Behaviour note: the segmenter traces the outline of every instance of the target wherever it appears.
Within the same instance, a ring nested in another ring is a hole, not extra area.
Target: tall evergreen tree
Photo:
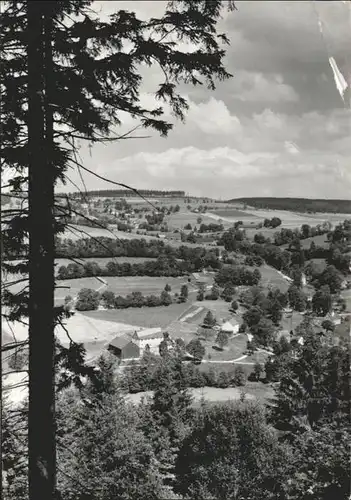
[[[284,498],[283,494],[284,488],[288,475],[290,458],[284,447],[279,444],[275,432],[267,426],[263,409],[254,404],[243,402],[230,404],[207,407],[205,405],[198,411],[189,435],[184,440],[177,457],[175,471],[176,475],[175,490],[186,498],[193,499],[217,498],[250,499],[254,500]]]
[[[68,500],[88,500],[143,499],[155,500],[164,496],[157,464],[152,447],[140,429],[140,424],[136,409],[117,396],[105,395],[98,404],[81,403],[81,401],[71,402],[61,414],[59,421],[59,433],[66,423],[68,417],[68,426],[63,430],[58,451],[58,483],[62,497]]]
[[[140,65],[158,65],[165,76],[155,93],[157,99],[170,105],[176,117],[183,119],[188,106],[186,100],[176,90],[180,81],[194,85],[205,82],[213,90],[216,78],[222,80],[230,76],[222,64],[225,52],[219,44],[228,42],[226,35],[216,32],[222,1],[170,2],[161,18],[141,21],[132,12],[120,10],[102,22],[90,8],[93,2],[72,0],[67,2],[5,1],[0,15],[2,91],[2,168],[14,168],[15,176],[9,183],[12,196],[28,198],[28,205],[13,213],[5,212],[7,227],[3,233],[3,246],[7,255],[29,258],[29,263],[6,267],[12,271],[29,272],[29,295],[25,289],[15,297],[11,292],[4,295],[3,304],[10,308],[11,319],[29,316],[29,475],[30,499],[53,498],[55,488],[54,325],[62,310],[54,311],[54,234],[63,229],[62,221],[55,214],[54,187],[58,180],[64,180],[69,166],[88,170],[76,160],[77,141],[86,140],[92,143],[121,139],[113,128],[120,124],[122,111],[138,118],[142,127],[155,129],[165,136],[173,126],[163,118],[163,107],[147,108],[138,102],[142,80],[139,71]],[[176,41],[190,42],[197,47],[193,52],[180,51]],[[233,2],[224,2],[231,8]],[[29,251],[26,241],[29,236]]]

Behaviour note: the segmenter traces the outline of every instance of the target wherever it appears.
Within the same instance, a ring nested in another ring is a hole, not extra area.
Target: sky
[[[347,109],[338,92],[328,58],[332,56],[350,84],[351,73],[351,19],[351,5],[341,1],[237,1],[237,11],[225,13],[218,28],[226,32],[231,42],[225,60],[226,68],[234,77],[219,84],[214,92],[204,87],[180,86],[181,93],[188,99],[190,107],[185,123],[177,122],[171,117],[174,127],[166,139],[152,131],[146,132],[150,137],[94,146],[90,148],[83,143],[80,153],[84,165],[98,174],[117,182],[122,182],[139,189],[183,190],[195,196],[209,196],[224,199],[255,196],[296,197],[347,199],[351,197],[351,106]],[[94,4],[103,17],[118,9],[135,11],[138,17],[146,18],[162,15],[165,5],[163,1],[101,1]],[[142,71],[144,78],[140,100],[145,103],[154,103],[153,95],[163,76],[155,70]],[[109,189],[113,186],[87,173],[83,173],[86,189]],[[130,117],[122,115],[121,132],[129,130],[135,123]],[[77,173],[73,173],[69,176],[79,187],[84,188]],[[324,39],[319,31],[318,18],[322,22]],[[69,182],[64,190],[73,192],[74,188]]]

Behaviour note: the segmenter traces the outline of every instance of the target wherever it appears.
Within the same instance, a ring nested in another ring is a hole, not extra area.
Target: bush
[[[227,345],[229,341],[229,337],[227,333],[221,330],[218,333],[216,340],[216,342],[222,350]]]
[[[247,324],[244,322],[240,325],[239,329],[239,333],[245,333],[247,329]]]
[[[237,301],[235,300],[233,300],[231,304],[231,310],[235,312],[238,310],[239,306]]]
[[[244,386],[246,383],[246,375],[243,368],[240,365],[235,367],[234,372],[233,381],[236,386]]]
[[[83,288],[78,294],[78,298],[76,304],[76,310],[81,311],[85,311],[94,310],[98,309],[100,299],[100,295],[97,291],[87,288]]]
[[[205,347],[204,347],[199,339],[192,339],[187,346],[186,350],[190,355],[194,356],[195,360],[201,362],[205,354]]]
[[[211,328],[216,325],[216,319],[211,311],[208,311],[204,319],[203,324],[205,327],[210,328]]]

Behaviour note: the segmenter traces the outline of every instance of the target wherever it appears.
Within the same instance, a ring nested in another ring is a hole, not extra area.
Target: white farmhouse
[[[139,346],[140,350],[140,354],[142,357],[145,346],[149,344],[150,350],[153,354],[159,355],[159,346],[162,341],[164,337],[161,328],[149,328],[147,329],[143,329],[139,331],[135,331],[133,335],[133,339],[135,343]]]
[[[239,332],[239,323],[235,320],[230,320],[232,321],[228,321],[223,324],[220,329],[224,332],[230,335],[231,335],[235,334]]]

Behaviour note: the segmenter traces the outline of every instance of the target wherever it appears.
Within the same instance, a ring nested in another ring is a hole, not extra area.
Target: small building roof
[[[138,331],[136,331],[133,336],[138,339],[149,338],[162,337],[163,339],[163,335],[161,329],[162,328],[149,328]]]
[[[128,335],[124,335],[122,336],[118,336],[113,339],[109,344],[109,346],[116,347],[114,348],[122,349],[128,345],[130,343],[134,343],[130,336],[126,336]]]
[[[221,330],[224,331],[233,331],[238,324],[239,324],[238,322],[234,320],[235,324],[233,324],[233,321],[227,321],[221,326]]]

